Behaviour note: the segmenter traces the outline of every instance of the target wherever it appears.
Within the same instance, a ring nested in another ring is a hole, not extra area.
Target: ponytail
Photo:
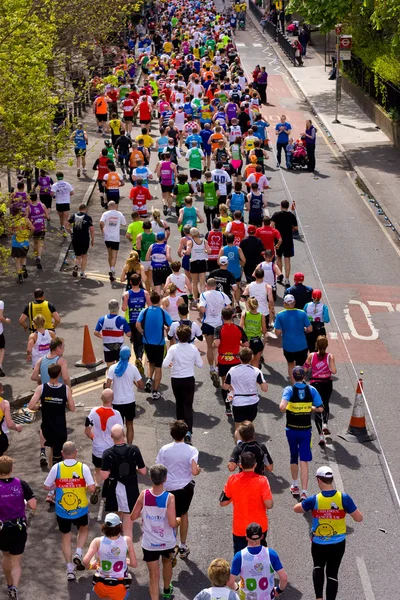
[[[326,354],[326,350],[328,346],[328,340],[326,336],[318,336],[317,340],[316,341],[316,351],[320,359],[324,358]]]

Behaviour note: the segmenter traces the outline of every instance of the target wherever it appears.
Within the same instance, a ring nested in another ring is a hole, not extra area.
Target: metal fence
[[[272,22],[267,20],[262,22],[263,31],[266,31],[273,40],[277,42],[293,64],[296,64],[295,54],[295,50],[291,42],[287,36],[276,26]],[[259,7],[255,4],[253,0],[249,0],[249,6],[250,10],[259,22],[260,22],[264,15],[263,14]]]
[[[277,41],[280,46],[285,53],[294,65],[296,64],[295,53],[295,49],[292,44],[292,43],[286,35],[282,33],[278,28],[276,31],[277,39]]]
[[[360,87],[367,94],[379,105],[387,111],[393,110],[400,111],[400,88],[385,80],[375,73],[367,66],[363,62],[360,58],[352,54],[351,60],[342,62],[343,68],[343,72],[346,73],[350,80]]]

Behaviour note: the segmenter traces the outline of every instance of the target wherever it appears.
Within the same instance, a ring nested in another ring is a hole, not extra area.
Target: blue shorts
[[[311,450],[312,444],[312,429],[286,429],[286,436],[289,444],[290,454],[290,464],[298,464],[298,460],[306,462],[312,462],[312,454]]]

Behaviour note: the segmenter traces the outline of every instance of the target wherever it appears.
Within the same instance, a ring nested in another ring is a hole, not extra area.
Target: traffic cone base
[[[82,356],[82,360],[76,362],[75,365],[77,367],[81,367],[90,369],[95,367],[103,363],[103,359],[96,359],[94,352],[90,335],[89,329],[87,325],[84,326],[83,347]]]
[[[362,380],[360,379],[357,386],[354,405],[348,428],[337,436],[349,442],[353,442],[363,443],[375,440],[376,436],[367,429],[365,415],[362,391]]]

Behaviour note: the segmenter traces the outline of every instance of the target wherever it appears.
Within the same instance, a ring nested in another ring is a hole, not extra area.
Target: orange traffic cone
[[[90,335],[89,329],[87,325],[84,326],[83,347],[82,356],[82,360],[75,363],[76,368],[77,367],[93,368],[104,362],[103,359],[97,360],[94,353],[94,352]]]
[[[337,435],[341,438],[349,442],[359,442],[363,443],[375,440],[376,436],[367,430],[362,390],[363,392],[363,382],[361,378],[359,378],[356,390],[355,400],[349,424],[348,429]]]

